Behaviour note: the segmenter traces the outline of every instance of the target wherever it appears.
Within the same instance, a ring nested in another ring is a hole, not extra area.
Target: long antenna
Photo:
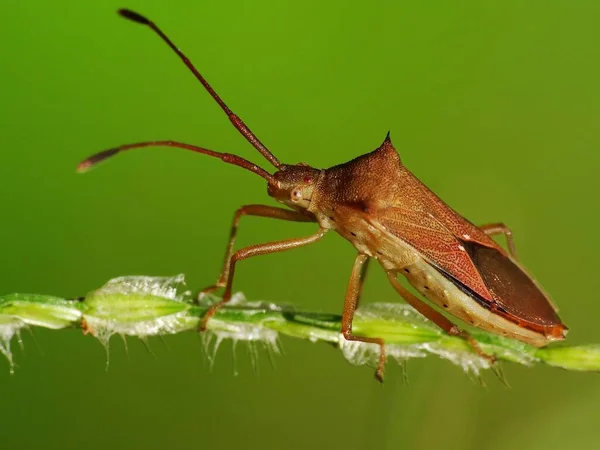
[[[156,24],[145,17],[128,9],[121,9],[117,12],[123,17],[138,23],[148,26],[160,36],[179,57],[205,88],[226,114],[233,125],[271,164],[277,168],[281,168],[281,163],[261,142],[237,115],[233,113],[207,81],[199,72],[191,62],[157,26]]]
[[[217,152],[200,147],[179,142],[171,141],[150,141],[124,145],[100,152],[86,159],[77,166],[77,172],[83,172],[88,170],[97,164],[121,152],[132,149],[154,146],[163,146],[180,148],[203,154],[221,159],[223,162],[241,167],[250,171],[262,177],[271,183],[276,182],[273,176],[255,164],[243,158],[233,154]]]

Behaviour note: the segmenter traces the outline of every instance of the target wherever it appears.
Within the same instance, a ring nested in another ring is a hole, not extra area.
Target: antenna
[[[276,182],[273,176],[257,165],[243,158],[233,154],[217,152],[200,147],[179,142],[171,141],[150,141],[131,144],[127,144],[100,152],[88,158],[80,163],[77,167],[77,172],[84,172],[90,169],[94,166],[119,153],[127,150],[152,146],[163,146],[180,148],[203,154],[221,159],[223,162],[241,167],[250,171],[264,178],[270,183]]]
[[[191,62],[158,27],[156,24],[145,17],[137,13],[127,9],[121,9],[117,12],[123,17],[138,23],[149,26],[153,31],[157,33],[178,56],[200,82],[227,115],[234,127],[276,168],[280,168],[282,164],[262,143],[238,116],[233,113],[212,87]]]

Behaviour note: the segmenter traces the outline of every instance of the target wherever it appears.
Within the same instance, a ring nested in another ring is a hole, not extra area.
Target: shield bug
[[[429,303],[475,327],[519,340],[535,346],[543,346],[554,340],[563,340],[567,330],[546,294],[517,261],[511,230],[501,223],[478,227],[457,213],[420,182],[403,164],[388,135],[377,149],[350,161],[327,169],[317,169],[304,164],[284,164],[270,152],[238,116],[234,114],[189,60],[153,22],[130,10],[119,10],[121,16],[149,27],[174,51],[219,105],[234,126],[277,170],[272,174],[241,157],[175,141],[154,141],[124,145],[101,152],[82,162],[77,169],[82,171],[116,154],[130,149],[154,146],[176,147],[211,156],[253,172],[266,180],[268,194],[288,208],[259,205],[244,205],[235,213],[223,268],[216,284],[207,288],[203,292],[224,288],[223,300],[210,308],[201,321],[202,330],[218,308],[231,299],[234,272],[239,261],[256,256],[289,250],[316,242],[331,230],[351,242],[358,251],[351,274],[344,303],[341,331],[345,339],[377,344],[381,349],[376,375],[382,381],[385,361],[385,347],[382,339],[357,336],[352,333],[352,323],[369,260],[376,259],[382,265],[392,286],[409,304],[448,333],[462,336],[482,354],[474,340]],[[289,221],[318,223],[318,231],[310,236],[250,246],[234,252],[236,230],[242,216],[259,216]],[[405,276],[408,281],[430,303],[420,300],[398,281],[398,274]],[[503,233],[508,243],[508,253],[491,237]]]

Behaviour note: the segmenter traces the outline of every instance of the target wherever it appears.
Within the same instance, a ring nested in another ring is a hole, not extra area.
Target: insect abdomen
[[[521,341],[534,346],[540,347],[560,338],[555,336],[548,336],[523,327],[506,319],[483,306],[476,300],[464,292],[425,260],[421,259],[414,264],[404,268],[399,272],[405,275],[410,284],[416,288],[427,300],[439,306],[453,316],[458,318],[468,324],[481,329]]]

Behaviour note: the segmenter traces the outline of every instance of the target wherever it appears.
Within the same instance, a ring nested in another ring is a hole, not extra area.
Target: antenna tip
[[[147,25],[151,23],[147,18],[135,12],[128,9],[118,9],[118,14],[123,17],[138,23]]]
[[[77,165],[76,170],[77,173],[84,173],[88,171],[92,166],[93,165],[89,160],[85,160]]]
[[[77,165],[76,170],[78,173],[82,173],[86,172],[99,163],[114,155],[121,150],[118,148],[113,148],[96,154],[88,158]]]

